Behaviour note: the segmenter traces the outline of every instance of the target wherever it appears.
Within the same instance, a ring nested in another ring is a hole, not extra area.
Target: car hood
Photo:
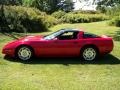
[[[43,40],[43,36],[36,35],[38,36],[27,36],[20,39],[18,40],[27,41],[32,41]]]

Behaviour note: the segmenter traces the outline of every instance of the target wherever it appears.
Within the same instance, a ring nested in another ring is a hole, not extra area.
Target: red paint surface
[[[22,38],[20,39],[7,44],[7,45],[3,47],[5,48],[3,48],[2,53],[5,54],[9,55],[13,57],[15,56],[15,52],[16,48],[20,46],[21,45],[26,45],[32,47],[34,51],[36,57],[69,57],[78,56],[80,55],[80,51],[82,47],[83,48],[86,45],[93,45],[97,47],[99,51],[99,54],[102,55],[106,54],[111,52],[113,48],[113,42],[112,38],[105,36],[103,36],[99,38],[86,38],[88,39],[83,38],[83,34],[84,32],[82,31],[81,30],[77,36],[78,37],[77,39],[67,40],[45,40],[41,37],[43,36],[28,36],[24,38]]]

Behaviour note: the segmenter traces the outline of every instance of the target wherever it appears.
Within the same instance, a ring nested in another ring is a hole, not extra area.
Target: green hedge
[[[56,18],[62,23],[84,23],[95,22],[99,21],[108,20],[109,18],[109,16],[107,16],[104,14],[102,14],[96,11],[74,11],[67,13],[66,13],[63,11],[59,11],[55,12],[51,15]]]
[[[111,21],[110,19],[109,25],[113,25],[119,27],[120,27],[120,16],[118,16],[114,17]]]
[[[74,11],[70,13],[77,14],[100,14],[100,12],[99,11],[87,10],[76,10],[78,11]]]
[[[65,15],[61,18],[62,20],[62,22],[67,23],[84,23],[95,22],[99,21],[108,20],[109,18],[109,17],[103,14],[77,14],[69,13]]]
[[[38,32],[47,31],[49,27],[50,27],[57,24],[58,22],[59,21],[55,18],[51,16],[46,14],[46,13],[39,11],[38,9],[25,7],[19,6],[6,6],[4,7],[4,11],[5,19],[3,20],[6,20],[9,27],[11,31],[18,32],[25,32],[23,31],[32,32]]]
[[[14,32],[40,32],[47,31],[49,27],[53,26],[60,23],[83,23],[94,22],[101,21],[109,19],[109,17],[103,14],[95,14],[98,12],[92,12],[86,13],[88,12],[82,12],[82,13],[78,11],[79,12],[73,12],[75,11],[68,13],[67,13],[63,11],[54,12],[52,15],[47,15],[46,13],[42,12],[35,8],[31,8],[20,6],[4,6],[4,12],[5,18],[2,17],[1,9],[0,10],[0,22],[4,22],[4,23],[5,24],[0,23],[0,30],[2,26],[3,27],[5,28],[2,28],[2,31],[4,31],[4,29],[8,29],[7,30],[9,29],[5,27],[8,26],[10,28],[9,31]],[[3,21],[7,21],[5,22]],[[2,18],[2,21],[1,19]]]
[[[58,19],[61,19],[66,13],[66,12],[59,10],[61,11],[59,11],[52,13],[52,16]]]

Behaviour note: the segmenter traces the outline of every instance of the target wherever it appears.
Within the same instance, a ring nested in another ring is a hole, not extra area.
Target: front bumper
[[[12,49],[5,49],[5,47],[2,51],[3,54],[8,55],[12,57],[14,57],[14,50]]]

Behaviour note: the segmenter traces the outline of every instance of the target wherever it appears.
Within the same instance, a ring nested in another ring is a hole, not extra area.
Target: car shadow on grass
[[[37,64],[35,65],[40,64],[47,64],[45,65],[50,64],[61,64],[65,65],[74,64],[100,64],[98,65],[105,64],[109,64],[113,65],[116,64],[120,64],[120,59],[117,58],[110,54],[109,54],[107,55],[106,55],[102,57],[101,57],[98,59],[94,61],[88,61],[80,60],[82,59],[75,57],[77,58],[35,58],[31,60],[26,62],[24,61],[25,62],[12,58],[11,58],[7,56],[4,57],[4,59],[9,61],[21,63],[28,64]]]

